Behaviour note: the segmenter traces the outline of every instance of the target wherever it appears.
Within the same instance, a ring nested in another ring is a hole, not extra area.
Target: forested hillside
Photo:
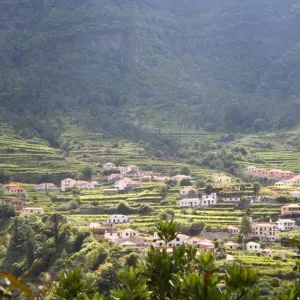
[[[160,127],[169,128],[187,126],[209,130],[256,131],[292,127],[299,122],[300,107],[299,92],[300,66],[299,62],[300,46],[300,4],[295,0],[184,0],[7,0],[1,0],[0,5],[0,93],[1,117],[11,123],[24,135],[31,135],[32,129],[55,144],[55,137],[62,130],[60,119],[67,115],[73,115],[77,121],[92,130],[101,130],[109,133],[129,136],[141,131]]]

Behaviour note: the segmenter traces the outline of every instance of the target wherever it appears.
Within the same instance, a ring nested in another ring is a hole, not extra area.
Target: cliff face
[[[143,114],[144,124],[159,122],[168,127],[181,123],[209,129],[223,128],[231,130],[265,129],[292,126],[299,121],[295,116],[300,111],[298,82],[300,78],[299,60],[300,20],[296,1],[246,0],[185,1],[179,0],[137,0],[133,1],[93,0],[82,1],[76,0],[3,0],[0,4],[0,26],[1,30],[0,49],[0,74],[1,108],[15,116],[34,117],[38,121],[68,113],[74,114],[82,121],[86,122],[100,115],[108,119],[113,116],[130,123]],[[98,120],[93,126],[102,122]]]

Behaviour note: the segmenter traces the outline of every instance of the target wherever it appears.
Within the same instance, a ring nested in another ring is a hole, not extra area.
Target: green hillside
[[[74,116],[79,123],[89,128],[128,137],[149,138],[141,133],[153,128],[204,128],[209,130],[256,131],[291,127],[299,122],[300,105],[299,100],[299,62],[299,7],[296,0],[278,1],[231,0],[217,1],[146,0],[132,1],[94,0],[81,1],[73,0],[57,1],[3,0],[0,4],[0,93],[1,117],[14,125],[19,132],[26,136],[30,128],[56,146],[57,137],[62,130],[59,120],[67,114]]]

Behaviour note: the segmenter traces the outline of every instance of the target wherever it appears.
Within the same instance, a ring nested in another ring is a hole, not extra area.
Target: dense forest
[[[299,79],[300,3],[295,0],[280,1],[268,0],[203,0],[133,0],[129,1],[111,0],[3,0],[0,4],[0,93],[1,117],[13,124],[24,135],[29,128],[44,137],[51,140],[51,135],[60,131],[60,119],[70,114],[80,123],[92,129],[126,136],[151,128],[171,128],[185,125],[194,128],[203,128],[207,130],[256,131],[294,127],[299,121],[300,106],[299,95]]]

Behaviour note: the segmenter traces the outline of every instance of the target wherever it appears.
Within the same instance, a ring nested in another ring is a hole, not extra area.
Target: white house
[[[115,164],[110,162],[107,162],[105,163],[101,166],[105,169],[115,169],[116,167],[116,165]]]
[[[184,244],[186,240],[190,238],[189,236],[182,234],[178,234],[174,240],[170,241],[167,245],[169,247],[174,247],[179,246]],[[154,237],[153,235],[155,245],[156,247],[160,247],[165,246],[165,244],[159,237],[157,233],[158,232],[154,232]]]
[[[123,238],[130,238],[137,237],[139,236],[139,232],[135,230],[129,228],[124,230],[123,230],[118,233],[120,233],[120,237]]]
[[[127,239],[140,236],[139,235],[139,232],[135,230],[131,229],[126,229],[124,230],[112,232],[108,232],[106,231],[104,235],[105,238],[110,239],[118,238],[123,239]]]
[[[223,200],[221,201],[228,202],[239,202],[241,201],[241,197],[235,196],[233,197],[224,197],[220,198]]]
[[[96,189],[100,187],[99,183],[95,181],[77,181],[73,179],[69,178],[68,178],[61,181],[61,189],[63,192],[69,190],[73,188],[82,189]]]
[[[198,192],[197,189],[191,186],[187,186],[183,188],[180,192],[181,199],[182,198],[196,198],[198,196]]]
[[[252,171],[258,168],[254,166],[249,166],[245,168],[246,173],[251,174],[254,172]]]
[[[239,233],[240,231],[239,227],[234,226],[230,225],[228,227],[229,232],[233,234]]]
[[[178,234],[175,239],[168,243],[168,247],[173,247],[183,245],[185,240],[186,240],[190,237],[189,236],[182,234]]]
[[[42,214],[44,213],[44,209],[40,207],[26,207],[22,209],[22,213],[35,214]]]
[[[73,179],[69,178],[67,178],[61,181],[61,189],[63,192],[67,190],[71,189],[76,185],[77,181]]]
[[[140,236],[139,232],[131,229],[127,229],[120,231],[110,232],[106,231],[104,235],[104,237],[114,243],[119,244],[123,246],[124,243],[134,243],[136,247],[137,246],[143,246],[147,245],[146,239],[145,238]]]
[[[119,173],[112,173],[114,174],[110,174],[108,177],[108,181],[110,181],[118,179],[122,179],[123,177],[123,175]]]
[[[229,241],[230,242],[228,242],[224,244],[224,248],[230,250],[230,249],[233,250],[237,250],[239,246],[239,244]]]
[[[42,183],[40,184],[35,186],[35,191],[42,191],[57,190],[58,188],[55,184],[51,183]]]
[[[260,223],[252,223],[251,228],[252,226],[252,232],[253,236],[259,237],[260,240],[269,241],[273,241],[277,239],[278,238],[277,234],[278,232],[278,228],[276,223],[269,222],[262,222]]]
[[[200,206],[201,202],[202,201],[198,198],[185,198],[180,200],[179,201],[179,206],[182,207],[193,207]]]
[[[247,250],[249,252],[260,252],[260,244],[254,242],[250,242],[246,244]]]
[[[217,193],[204,194],[203,192],[202,197],[202,199],[209,199],[214,198],[212,199],[217,199]]]
[[[287,184],[286,183],[282,181],[279,181],[275,183],[275,186],[279,187],[282,186],[286,186]]]
[[[207,253],[208,252],[213,252],[215,248],[215,244],[212,241],[208,240],[202,240],[199,244],[199,248],[203,250],[203,251]]]
[[[292,186],[299,186],[300,184],[300,175],[298,175],[290,179],[286,180],[287,185]]]
[[[116,215],[112,215],[108,216],[107,221],[107,223],[128,223],[130,221],[128,216],[119,214],[114,214]]]
[[[216,205],[217,203],[217,198],[209,197],[205,198],[200,199],[200,206],[205,206]]]
[[[292,197],[297,198],[299,199],[300,197],[300,191],[293,191],[290,193]]]
[[[114,187],[120,189],[118,190],[123,190],[127,188],[135,188],[140,186],[140,182],[136,181],[131,180],[133,179],[127,178],[126,177],[120,180],[115,182]]]
[[[87,189],[95,189],[100,188],[100,184],[96,181],[89,181],[91,182],[87,182]]]
[[[116,168],[120,171],[121,176],[122,175],[123,175],[129,172],[128,168],[123,166],[120,166]]]
[[[266,248],[264,249],[263,250],[262,248],[261,253],[269,256],[272,256],[273,252],[272,249]]]
[[[198,247],[199,244],[202,240],[200,238],[196,237],[191,237],[187,239],[186,239],[184,243],[184,244],[193,246],[194,247]]]
[[[288,219],[280,219],[274,223],[278,224],[277,225],[279,231],[290,231],[294,230],[298,228],[295,224],[295,221]]]
[[[128,165],[127,168],[128,172],[138,172],[139,170],[138,166],[134,165]]]

